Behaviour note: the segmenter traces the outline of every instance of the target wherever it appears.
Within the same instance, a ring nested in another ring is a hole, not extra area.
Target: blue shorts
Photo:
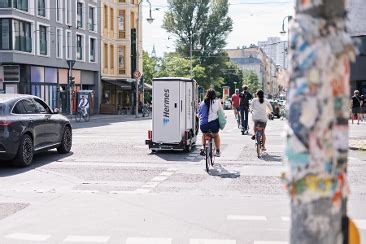
[[[203,133],[207,133],[211,132],[214,133],[218,133],[220,128],[219,120],[217,119],[215,120],[210,122],[206,124],[200,126],[201,132]]]

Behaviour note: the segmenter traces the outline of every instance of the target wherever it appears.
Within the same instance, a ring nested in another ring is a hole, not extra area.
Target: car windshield
[[[5,115],[5,108],[6,108],[5,104],[1,104],[0,102],[0,115]]]

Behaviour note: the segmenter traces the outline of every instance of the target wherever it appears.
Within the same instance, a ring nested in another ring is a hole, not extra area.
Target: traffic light
[[[71,76],[69,76],[69,84],[71,87],[74,86],[75,82],[75,77]]]

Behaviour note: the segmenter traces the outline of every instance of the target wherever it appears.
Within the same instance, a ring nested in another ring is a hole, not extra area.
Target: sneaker
[[[201,156],[205,156],[205,150],[204,149],[200,149],[200,154]]]
[[[216,151],[216,157],[220,157],[221,156],[221,152],[220,151]]]
[[[253,140],[255,140],[255,135],[254,135],[250,138]]]
[[[262,151],[266,151],[267,149],[264,147],[261,148]]]

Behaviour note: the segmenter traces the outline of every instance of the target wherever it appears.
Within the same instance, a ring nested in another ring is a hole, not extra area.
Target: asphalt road
[[[286,121],[279,120],[271,121],[268,127],[268,154],[261,159],[256,158],[253,141],[247,136],[242,136],[236,127],[233,115],[230,111],[228,117],[229,122],[222,134],[222,157],[217,160],[218,166],[208,175],[204,169],[204,158],[199,156],[198,149],[190,153],[164,153],[152,154],[144,144],[151,121],[147,119],[131,120],[114,117],[94,119],[87,123],[74,124],[72,153],[59,156],[55,150],[35,156],[34,166],[24,169],[16,169],[6,166],[0,167],[0,243],[115,243],[138,244],[273,244],[287,243],[290,225],[289,218],[289,200],[280,178],[281,173],[287,169],[282,162],[284,147],[283,129]],[[352,193],[349,199],[349,215],[356,219],[364,239],[362,243],[366,243],[366,153],[361,151],[350,151],[349,177]],[[351,126],[351,137],[361,138],[365,130],[360,128],[365,125]]]

